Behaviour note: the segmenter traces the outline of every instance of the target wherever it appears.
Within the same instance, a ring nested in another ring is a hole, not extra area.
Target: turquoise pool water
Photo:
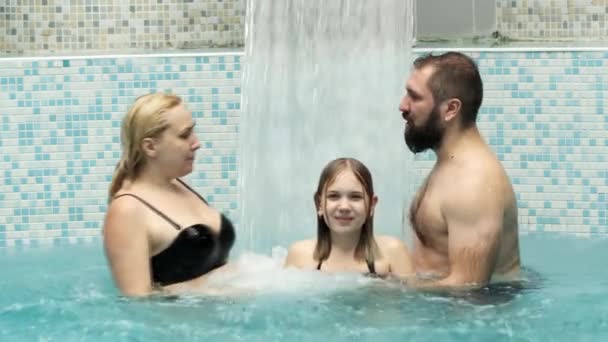
[[[607,238],[595,237],[591,239],[568,236],[522,236],[522,257],[529,270],[523,288],[498,287],[469,293],[453,294],[416,292],[385,281],[350,275],[331,276],[323,274],[280,269],[280,256],[243,255],[233,259],[244,270],[211,282],[220,287],[226,285],[238,289],[238,295],[209,296],[195,295],[166,299],[128,300],[119,297],[111,282],[99,244],[21,251],[0,251],[0,290],[0,341],[161,341],[165,340],[210,341],[403,341],[598,341],[608,337],[608,279]]]

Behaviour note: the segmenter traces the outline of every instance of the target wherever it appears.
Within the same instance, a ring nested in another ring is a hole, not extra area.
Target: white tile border
[[[86,55],[72,55],[50,56],[38,56],[6,57],[0,57],[0,62],[15,61],[41,61],[64,60],[75,60],[98,59],[108,59],[131,58],[156,58],[160,57],[162,58],[166,57],[170,58],[183,57],[207,57],[240,56],[244,56],[246,52],[242,51],[200,51],[198,52],[170,52],[152,53],[130,54]]]
[[[451,47],[428,47],[412,48],[412,53],[443,52],[453,51],[466,52],[488,52],[501,53],[516,52],[520,53],[531,52],[608,52],[608,46],[604,47],[527,47],[506,47],[502,48],[490,47],[464,47],[455,46]]]

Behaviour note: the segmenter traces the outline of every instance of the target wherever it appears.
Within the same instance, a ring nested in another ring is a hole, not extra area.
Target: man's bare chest
[[[410,222],[419,240],[425,247],[434,249],[440,251],[447,248],[447,241],[448,233],[447,224],[442,214],[441,208],[441,204],[445,199],[446,194],[440,183],[429,178],[419,190],[410,207]]]

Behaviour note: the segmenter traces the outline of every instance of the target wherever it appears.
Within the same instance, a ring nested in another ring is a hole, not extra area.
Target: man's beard
[[[440,117],[438,109],[438,106],[435,106],[429,115],[429,117],[424,125],[420,127],[415,127],[413,124],[406,127],[404,132],[404,136],[406,144],[411,151],[416,154],[430,149],[436,150],[440,145],[444,134],[444,130],[441,126]]]

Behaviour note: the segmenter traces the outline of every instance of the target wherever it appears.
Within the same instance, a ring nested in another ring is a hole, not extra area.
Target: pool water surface
[[[159,341],[163,340],[246,341],[401,341],[598,341],[608,337],[608,260],[605,256],[608,240],[604,237],[585,238],[569,236],[526,235],[521,238],[522,259],[526,268],[525,281],[517,286],[497,286],[465,293],[421,292],[405,288],[397,283],[355,275],[335,275],[281,269],[283,248],[277,248],[274,256],[243,254],[232,258],[239,271],[212,281],[210,286],[227,290],[221,295],[197,295],[133,300],[120,297],[113,286],[100,244],[0,251],[0,289],[0,341]]]

